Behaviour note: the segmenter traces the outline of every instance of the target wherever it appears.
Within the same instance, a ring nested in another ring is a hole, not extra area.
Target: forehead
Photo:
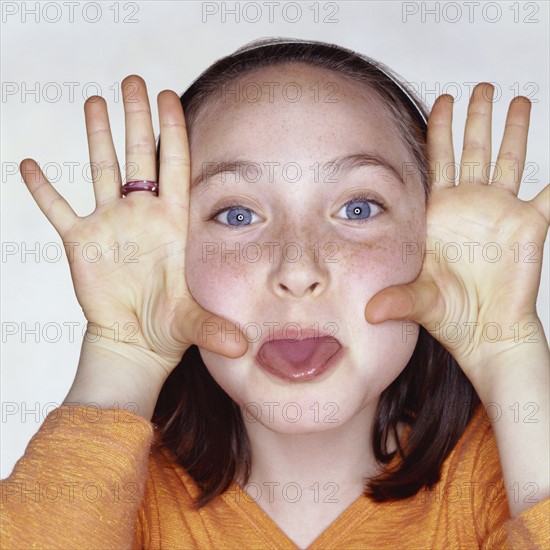
[[[243,157],[269,161],[304,162],[319,161],[357,151],[368,151],[380,154],[396,165],[412,159],[398,132],[390,113],[373,90],[343,77],[340,73],[302,63],[287,63],[254,70],[218,88],[199,112],[190,134],[190,144],[192,157],[203,161],[221,157]]]

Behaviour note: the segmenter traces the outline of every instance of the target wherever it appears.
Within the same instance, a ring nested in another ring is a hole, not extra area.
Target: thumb
[[[535,198],[529,202],[545,217],[547,223],[550,223],[550,183],[545,188],[540,191]]]
[[[375,324],[390,320],[408,320],[424,325],[442,318],[444,313],[444,303],[439,289],[432,280],[422,280],[420,278],[413,282],[405,285],[396,285],[381,290],[370,299],[365,309],[365,317],[368,322]]]
[[[220,354],[232,358],[242,357],[248,348],[248,342],[243,333],[231,322],[204,309],[195,302],[195,306],[180,313],[176,312],[172,326],[172,335],[178,341],[196,345],[214,353]]]

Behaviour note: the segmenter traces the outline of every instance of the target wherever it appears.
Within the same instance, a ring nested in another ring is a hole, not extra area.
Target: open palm
[[[455,185],[454,158],[451,129],[452,117],[452,99],[449,95],[438,98],[429,117],[427,142],[432,182],[427,212],[426,243],[419,243],[419,250],[426,252],[420,275],[413,283],[383,289],[368,302],[365,312],[366,320],[375,323],[391,319],[418,322],[449,350],[471,380],[480,378],[479,370],[489,356],[503,352],[520,343],[540,340],[536,301],[541,273],[543,247],[549,224],[550,185],[529,201],[522,201],[517,196],[524,166],[531,104],[527,98],[517,97],[510,103],[504,135],[490,185],[488,180],[491,150],[492,97],[494,89],[490,84],[482,83],[475,87],[469,104],[458,185]]]
[[[126,166],[133,168],[132,179],[159,181],[159,196],[147,191],[132,192],[123,198],[121,194],[121,175],[112,139],[105,100],[100,97],[92,97],[84,104],[91,165],[95,167],[93,182],[97,209],[86,217],[79,217],[65,200],[47,180],[35,161],[26,158],[21,164],[21,171],[26,184],[38,205],[61,237],[68,252],[71,274],[77,298],[87,320],[104,336],[116,325],[121,343],[127,345],[127,353],[147,353],[157,377],[166,378],[190,345],[196,344],[212,351],[232,357],[242,355],[248,346],[244,337],[237,341],[224,337],[223,326],[234,329],[233,324],[203,309],[190,294],[185,278],[185,252],[189,214],[190,156],[184,116],[179,97],[173,91],[165,90],[158,97],[161,137],[160,171],[157,176],[155,141],[147,92],[145,82],[137,75],[125,78],[122,85],[126,126]],[[220,330],[203,331],[206,325],[220,326]]]

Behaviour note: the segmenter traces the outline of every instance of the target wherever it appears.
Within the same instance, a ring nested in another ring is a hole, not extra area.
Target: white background
[[[123,164],[124,130],[123,107],[118,94],[121,79],[136,72],[147,82],[157,133],[156,94],[167,87],[181,94],[208,65],[252,39],[270,36],[302,37],[344,45],[386,63],[406,80],[415,83],[430,107],[438,94],[447,92],[455,96],[454,127],[455,156],[459,162],[467,104],[473,84],[488,80],[496,85],[493,126],[493,162],[497,155],[509,101],[516,95],[527,95],[533,101],[527,158],[531,164],[529,181],[524,183],[519,197],[529,200],[549,182],[549,2],[438,2],[404,2],[379,1],[329,2],[300,2],[301,15],[287,2],[274,3],[272,23],[266,2],[82,2],[73,8],[62,2],[2,2],[2,124],[2,262],[1,477],[6,477],[49,411],[63,401],[76,372],[85,320],[74,293],[67,260],[49,261],[61,247],[60,238],[36,205],[15,168],[24,157],[34,158],[42,165],[51,162],[49,174],[55,186],[79,215],[86,216],[94,210],[93,191],[86,168],[88,158],[83,109],[84,98],[99,93],[107,99],[115,146]],[[547,238],[538,310],[548,336],[548,242]],[[32,329],[39,322],[40,335],[27,334],[25,343],[22,335],[23,323]],[[228,9],[240,7],[240,21],[236,23],[234,14],[222,13],[222,3]],[[39,258],[21,254],[21,249],[38,247]],[[67,323],[78,323],[72,341]],[[77,163],[72,181],[68,163]],[[18,251],[14,256],[6,253],[15,246]],[[55,323],[43,334],[46,323]],[[38,14],[28,13],[38,5]],[[205,10],[218,11],[207,17]]]

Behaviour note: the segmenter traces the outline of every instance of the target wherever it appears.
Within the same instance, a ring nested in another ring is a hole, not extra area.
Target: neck
[[[245,422],[251,453],[251,474],[246,487],[240,475],[237,482],[256,499],[261,490],[262,500],[274,495],[284,495],[285,485],[293,499],[297,493],[297,487],[301,488],[304,504],[307,505],[306,497],[320,499],[333,497],[337,499],[342,497],[349,501],[359,497],[363,493],[366,480],[381,472],[382,467],[375,460],[371,442],[373,421],[377,403],[374,401],[342,425],[337,424],[327,430],[309,433],[285,434],[276,432],[259,423]],[[268,500],[271,506],[278,506],[276,497]],[[395,441],[389,440],[389,451],[395,449]]]

